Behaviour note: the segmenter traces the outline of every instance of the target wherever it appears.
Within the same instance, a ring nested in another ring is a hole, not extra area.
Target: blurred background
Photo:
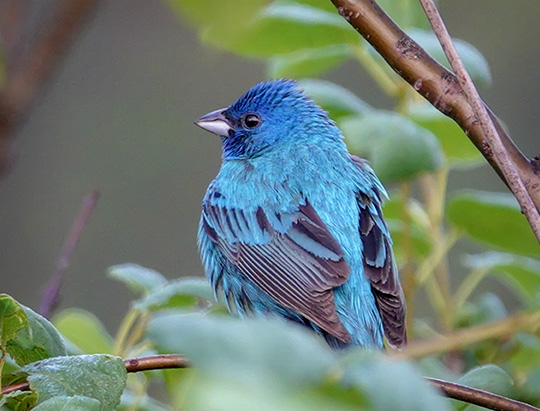
[[[194,126],[192,122],[205,113],[228,105],[254,84],[266,78],[265,68],[261,63],[202,46],[193,27],[174,13],[166,1],[122,0],[103,0],[91,14],[16,133],[12,145],[11,166],[0,177],[0,291],[35,309],[60,255],[63,242],[84,198],[96,188],[102,195],[73,254],[62,292],[61,308],[76,306],[95,312],[113,331],[126,310],[130,297],[124,286],[107,278],[104,271],[111,265],[132,262],[155,269],[169,278],[203,275],[196,247],[196,235],[202,196],[220,166],[220,140]],[[489,61],[494,85],[480,91],[490,107],[504,121],[517,144],[530,157],[538,154],[540,121],[540,24],[540,2],[527,0],[440,0],[440,9],[452,34],[476,46]],[[15,42],[22,48],[34,41],[62,1],[50,0],[0,0],[0,31],[5,52]],[[347,64],[323,76],[348,88],[374,107],[391,108],[393,104],[356,64]],[[470,187],[504,192],[504,186],[488,166],[472,170],[451,172],[450,189]],[[17,2],[18,14],[9,13]],[[5,37],[16,32],[17,38]]]

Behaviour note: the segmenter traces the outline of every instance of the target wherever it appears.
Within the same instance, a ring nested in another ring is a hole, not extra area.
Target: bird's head
[[[328,119],[327,113],[305,96],[302,90],[298,88],[296,82],[289,80],[278,80],[258,84],[252,88],[229,107],[212,112],[198,119],[195,124],[202,128],[215,134],[221,136],[223,144],[223,156],[225,160],[254,158],[272,150],[287,145],[305,142],[322,138],[328,139],[335,138],[340,139],[340,133],[332,121]]]

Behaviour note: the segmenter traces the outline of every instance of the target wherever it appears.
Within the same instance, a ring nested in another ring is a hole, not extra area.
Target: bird
[[[391,348],[399,349],[406,344],[405,301],[392,249],[392,240],[381,210],[386,191],[367,161],[349,153],[340,130],[325,111],[306,95],[297,82],[286,79],[258,83],[230,106],[204,115],[195,122],[197,126],[219,136],[222,143],[222,164],[217,176],[210,184],[202,202],[202,212],[198,233],[198,246],[204,270],[217,298],[224,300],[230,312],[241,317],[258,316],[278,316],[307,327],[323,337],[331,348],[339,350],[357,346],[379,349]]]

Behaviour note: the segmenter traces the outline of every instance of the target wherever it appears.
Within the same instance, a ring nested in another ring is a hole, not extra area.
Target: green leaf
[[[93,398],[82,396],[56,396],[38,405],[34,410],[39,411],[99,411],[101,410],[99,401]]]
[[[464,168],[484,163],[482,155],[479,151],[466,136],[462,129],[451,119],[441,113],[432,106],[428,104],[415,104],[409,108],[408,117],[412,119],[418,125],[432,132],[438,139],[450,165],[455,168]]]
[[[515,335],[512,342],[516,347],[512,350],[513,354],[509,361],[515,369],[522,373],[538,368],[540,372],[540,338],[532,334],[524,333],[522,332]]]
[[[265,5],[269,3],[269,0],[238,0],[230,1],[225,4],[220,0],[169,0],[169,4],[181,17],[185,17],[202,28],[221,25],[225,31],[240,25],[251,18]]]
[[[115,409],[118,411],[129,411],[133,410],[142,411],[166,411],[171,408],[146,395],[141,396],[137,395],[128,389],[125,389],[122,395],[120,405]]]
[[[511,377],[501,368],[492,364],[488,364],[474,368],[461,377],[456,383],[483,390],[500,395],[508,397],[512,397],[514,383]]]
[[[50,357],[66,355],[65,346],[60,335],[51,323],[43,317],[26,307],[18,303],[11,297],[5,294],[0,294],[0,348],[2,352],[6,352],[20,365],[22,365]]]
[[[4,411],[6,408],[13,411],[26,411],[34,408],[38,401],[38,397],[36,393],[29,391],[16,391],[6,395],[0,396],[0,410]]]
[[[363,115],[372,110],[370,106],[359,98],[354,94],[345,88],[331,82],[323,80],[310,79],[299,81],[298,85],[304,90],[305,94],[315,101],[319,105],[328,112],[330,117],[336,121],[345,116],[354,115]]]
[[[419,202],[413,199],[409,199],[406,207],[403,203],[403,198],[396,193],[391,195],[391,199],[384,203],[383,212],[387,224],[390,230],[393,241],[393,251],[398,261],[403,261],[405,257],[407,245],[409,238],[408,228],[403,215],[405,207],[410,219],[411,226],[410,231],[411,242],[414,255],[422,257],[427,256],[431,249],[431,242],[429,234],[430,224],[425,212]]]
[[[502,250],[518,254],[540,256],[540,247],[526,219],[521,212],[516,200],[511,194],[476,191],[465,191],[453,197],[448,204],[447,213],[448,220],[454,225],[462,230],[475,240]]]
[[[102,353],[111,353],[114,341],[98,318],[92,314],[82,309],[69,309],[61,312],[53,318],[53,322],[62,335],[79,348],[82,352],[87,354]]]
[[[173,281],[166,285],[155,290],[141,300],[135,302],[135,307],[144,311],[154,311],[161,310],[166,308],[191,307],[196,303],[198,298],[210,300],[214,299],[212,291],[209,284],[205,279],[194,277],[186,277]]]
[[[81,396],[93,398],[99,401],[101,411],[114,410],[119,403],[122,392],[125,387],[127,373],[122,358],[103,354],[99,355],[87,355],[51,358],[24,366],[20,369],[20,373],[28,374],[28,380],[32,390],[38,393],[40,404],[54,397],[61,396]]]
[[[369,116],[355,117],[349,117],[341,120],[340,125],[346,138],[347,143],[352,153],[368,158],[371,162],[374,170],[380,179],[384,182],[402,181],[413,179],[423,172],[435,171],[445,162],[441,147],[436,137],[429,131],[417,125],[408,118],[397,113],[378,110],[370,112]]]
[[[337,9],[336,8],[332,3],[332,2],[325,0],[286,0],[287,2],[292,3],[298,3],[311,6],[314,7],[333,13],[337,13]]]
[[[439,393],[424,380],[421,374],[417,372],[411,364],[386,357],[377,352],[360,349],[349,351],[342,361],[345,366],[343,380],[344,384],[358,387],[368,398],[373,410],[427,411],[436,410],[441,411],[450,410],[448,403]]]
[[[360,41],[357,33],[336,13],[331,13],[311,6],[294,3],[276,1],[256,13],[247,25],[241,25],[228,31],[220,29],[220,25],[214,25],[202,33],[202,40],[208,43],[245,56],[258,57],[268,57],[278,54],[282,54],[308,48],[318,48],[338,44],[349,43],[356,44]]]
[[[251,319],[241,320],[228,317],[213,317],[196,314],[165,313],[157,316],[151,320],[148,327],[147,336],[161,353],[172,353],[183,352],[194,363],[196,368],[206,375],[247,382],[259,382],[264,385],[267,381],[276,380],[282,385],[291,387],[308,384],[320,380],[332,365],[334,355],[326,345],[313,333],[301,327],[276,319]]]
[[[124,283],[136,294],[146,294],[168,283],[166,278],[156,271],[134,264],[124,264],[110,267],[108,270],[108,275],[109,277]]]
[[[267,5],[269,1],[255,0],[241,0],[226,2],[211,0],[196,1],[192,0],[169,0],[174,10],[185,16],[199,26],[202,42],[249,57],[267,57],[308,48],[318,48],[336,44],[349,43],[357,44],[360,40],[356,32],[336,12],[332,12],[310,5],[287,1],[277,1]]]
[[[429,22],[426,17],[420,4],[417,0],[378,0],[378,3],[384,10],[403,30],[411,27],[430,28]]]
[[[278,55],[270,59],[269,76],[275,79],[284,77],[289,78],[315,77],[345,62],[352,54],[352,50],[350,46],[346,44],[338,44],[316,49],[302,49],[291,53]]]
[[[476,255],[469,255],[464,258],[464,264],[471,269],[484,269],[488,270],[517,291],[522,297],[531,302],[540,296],[540,261],[529,258],[506,253],[494,252],[490,252]]]
[[[491,85],[492,81],[489,65],[483,55],[472,45],[460,39],[453,39],[454,44],[464,64],[472,79],[478,86],[487,87]],[[416,29],[411,29],[406,31],[421,47],[425,49],[427,53],[441,64],[449,69],[451,69],[443,50],[435,34],[431,31]]]

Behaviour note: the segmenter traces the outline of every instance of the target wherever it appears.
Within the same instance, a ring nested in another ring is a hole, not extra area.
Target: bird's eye
[[[249,114],[245,115],[242,121],[246,128],[253,129],[259,126],[262,122],[262,121],[259,115],[255,114]]]

